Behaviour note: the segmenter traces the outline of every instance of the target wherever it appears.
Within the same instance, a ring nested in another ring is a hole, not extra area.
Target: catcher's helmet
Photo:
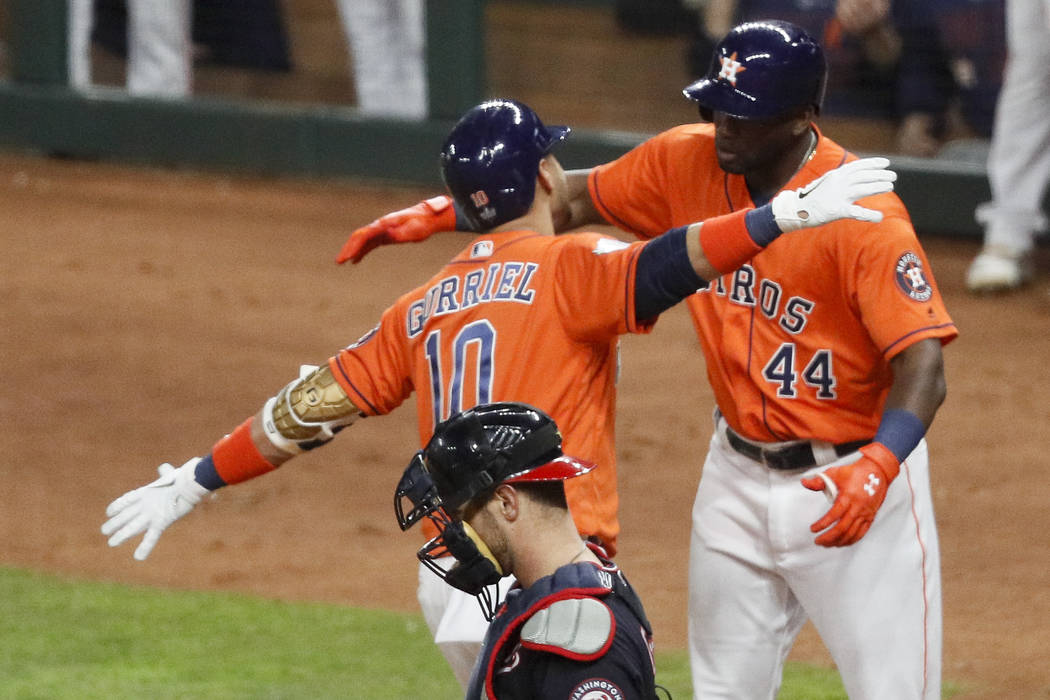
[[[507,99],[497,99],[482,103],[468,111],[452,129],[443,147],[440,160],[443,179],[452,196],[476,231],[484,231],[524,215],[532,204],[540,160],[571,131],[567,126],[545,126],[533,110],[522,103]]]
[[[499,598],[498,585],[494,593],[489,587],[497,584],[504,573],[498,561],[478,534],[457,516],[457,511],[469,502],[491,495],[500,484],[562,480],[587,473],[595,464],[564,455],[561,448],[561,436],[553,420],[540,410],[523,403],[494,403],[475,407],[439,424],[427,446],[416,454],[405,471],[395,493],[394,506],[399,524],[404,531],[424,517],[429,518],[439,532],[416,553],[421,562],[452,586],[476,596],[487,620],[493,618]],[[440,559],[450,553],[457,562],[450,568]]]
[[[825,91],[827,68],[823,51],[819,44],[801,28],[786,21],[765,20],[745,23],[734,27],[716,46],[708,74],[683,90],[684,95],[699,104],[702,117],[710,120],[713,112],[721,112],[740,119],[761,119],[781,116],[795,109],[811,105],[819,112]]]
[[[443,507],[452,513],[474,498],[485,495],[501,483],[562,480],[583,474],[594,468],[594,464],[565,455],[561,448],[561,436],[554,421],[543,411],[523,403],[504,402],[478,406],[461,413],[438,425],[432,438],[422,453]]]
[[[513,483],[562,480],[585,474],[595,467],[593,463],[563,454],[561,447],[561,436],[553,419],[539,409],[523,403],[503,402],[481,405],[458,414],[436,426],[434,434],[424,449],[417,453],[405,471],[395,497],[395,510],[403,530],[440,506],[451,515],[472,500],[489,494],[502,483]]]

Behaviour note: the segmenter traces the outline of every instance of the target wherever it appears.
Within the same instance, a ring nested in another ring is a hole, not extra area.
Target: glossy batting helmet
[[[746,22],[733,28],[717,45],[707,75],[684,89],[685,96],[699,104],[701,116],[710,121],[714,112],[721,112],[740,119],[761,119],[777,117],[810,105],[819,111],[823,100],[827,76],[827,67],[823,51],[819,44],[801,28],[788,22],[776,20]]]
[[[523,103],[505,98],[485,102],[469,110],[452,129],[443,147],[440,160],[443,179],[456,203],[477,231],[484,231],[524,215],[532,204],[540,160],[571,131],[567,126],[545,126],[533,110]]]

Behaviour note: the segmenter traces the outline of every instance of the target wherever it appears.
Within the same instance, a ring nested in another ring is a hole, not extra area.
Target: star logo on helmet
[[[737,59],[737,52],[734,52],[728,56],[721,57],[721,68],[717,78],[726,80],[731,84],[735,86],[737,81],[737,74],[747,69]]]

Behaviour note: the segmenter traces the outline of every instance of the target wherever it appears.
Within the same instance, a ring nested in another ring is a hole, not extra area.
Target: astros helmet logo
[[[737,79],[737,74],[746,70],[742,63],[737,60],[737,52],[734,52],[728,56],[721,57],[721,69],[718,75],[718,79],[726,79],[731,85],[736,85]]]

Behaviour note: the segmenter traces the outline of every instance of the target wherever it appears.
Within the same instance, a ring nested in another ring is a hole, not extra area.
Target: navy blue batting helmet
[[[827,75],[827,67],[823,51],[819,44],[801,28],[786,21],[764,20],[741,24],[733,28],[716,46],[708,74],[683,90],[686,97],[698,103],[703,117],[710,120],[713,112],[720,112],[741,119],[764,119],[788,114],[797,109],[812,105],[818,113],[823,100]]]
[[[444,182],[462,212],[477,231],[484,231],[524,215],[532,204],[540,160],[571,131],[567,126],[545,126],[533,110],[523,103],[507,99],[497,99],[482,103],[468,111],[450,132],[441,153],[441,169]]]

